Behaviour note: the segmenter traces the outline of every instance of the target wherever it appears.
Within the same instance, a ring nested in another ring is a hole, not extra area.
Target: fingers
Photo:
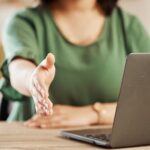
[[[36,111],[36,112],[42,115],[51,115],[53,111],[52,112],[52,107],[53,105],[51,101],[49,100],[48,96],[48,92],[42,88],[41,87],[35,78],[34,80],[33,78],[32,96],[35,103]]]
[[[54,107],[54,111],[53,115],[49,116],[44,116],[37,114],[33,117],[26,123],[26,126],[31,127],[35,127],[36,129],[36,127],[45,129],[46,128],[60,128],[71,127],[79,125],[78,121],[76,121],[76,118],[72,115],[69,114],[71,113],[65,113],[68,112],[66,109],[68,108],[66,107],[57,105]],[[64,108],[66,111],[66,112],[64,111],[63,110]]]
[[[56,115],[50,116],[44,116],[37,114],[29,120],[24,123],[25,126],[35,128],[44,128],[42,129],[49,128],[56,128],[65,127],[67,126],[67,122],[65,120],[65,116],[54,116]]]
[[[45,115],[49,115],[48,116],[53,114],[53,108],[52,110],[53,105],[51,101],[48,99],[47,98],[45,106],[47,107],[44,107],[44,111]],[[44,101],[44,103],[45,103],[45,102]]]
[[[39,83],[36,78],[33,78],[33,84],[36,89],[40,95],[42,99],[43,98],[46,98],[44,99],[48,98],[49,94],[48,96],[48,90],[47,92],[46,88],[39,84]]]
[[[55,68],[54,64],[55,62],[55,58],[53,54],[51,53],[50,52],[47,56],[40,64],[35,70],[32,75],[31,80],[31,90],[30,90],[34,100],[36,107],[36,109],[37,113],[41,114],[48,115],[52,114],[52,103],[49,99],[48,96],[49,98],[48,90],[50,85],[54,78],[55,72]]]
[[[48,69],[49,69],[53,66],[55,62],[55,58],[53,54],[51,53],[49,53],[46,57],[41,63],[40,65],[45,68]]]
[[[31,90],[32,97],[34,101],[36,109],[36,113],[37,112],[41,114],[44,113],[44,107],[46,107],[45,104],[44,104],[42,99],[45,97],[42,97],[42,96],[37,88],[36,86],[35,88],[35,84],[34,81],[31,88],[32,92]]]
[[[41,122],[40,116],[41,115],[37,114],[35,115],[30,119],[24,122],[24,125],[28,127],[35,128],[40,128]]]
[[[46,129],[47,128],[63,128],[70,127],[69,123],[65,116],[53,116],[49,121],[44,123],[43,121],[43,124],[40,125],[40,128]]]

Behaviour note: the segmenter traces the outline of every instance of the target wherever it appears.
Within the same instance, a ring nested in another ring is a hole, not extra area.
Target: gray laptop
[[[109,130],[105,129],[87,129],[83,130],[63,131],[62,136],[73,139],[98,145],[98,146],[114,148],[119,148],[124,147],[135,146],[150,145],[150,53],[133,53],[128,56],[125,67],[121,88],[114,121],[112,129]]]

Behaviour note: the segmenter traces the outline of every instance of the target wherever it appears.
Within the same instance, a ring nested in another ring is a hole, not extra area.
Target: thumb
[[[52,53],[48,53],[48,54],[44,60],[42,61],[40,65],[45,68],[47,69],[51,68],[54,64],[55,62],[55,58],[53,54]]]

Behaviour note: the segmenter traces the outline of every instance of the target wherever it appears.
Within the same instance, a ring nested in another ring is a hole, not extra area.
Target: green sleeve
[[[23,15],[18,14],[14,16],[8,21],[8,22],[4,31],[3,38],[3,42],[5,54],[5,58],[6,58],[3,64],[1,69],[4,77],[4,79],[1,84],[1,90],[4,96],[8,99],[8,98],[14,100],[20,100],[24,98],[24,96],[19,93],[14,89],[10,86],[9,72],[8,69],[9,63],[16,57],[20,57],[31,60],[32,61],[37,64],[39,63],[38,60],[38,51],[39,51],[36,40],[36,35],[34,31],[34,27],[31,21]]]
[[[145,29],[141,22],[137,19],[139,18],[133,17],[128,29],[127,35],[128,41],[129,46],[132,52],[150,52],[150,37],[148,33]]]

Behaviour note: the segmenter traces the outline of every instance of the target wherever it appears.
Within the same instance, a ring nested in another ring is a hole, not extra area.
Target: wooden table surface
[[[27,128],[22,125],[22,123],[10,123],[0,122],[0,150],[102,150],[102,148],[98,147],[88,144],[75,141],[63,138],[60,135],[60,131],[64,129],[39,129]],[[146,146],[144,147],[127,148],[124,150],[150,150],[150,146]],[[92,127],[90,128],[94,128],[96,127]]]

